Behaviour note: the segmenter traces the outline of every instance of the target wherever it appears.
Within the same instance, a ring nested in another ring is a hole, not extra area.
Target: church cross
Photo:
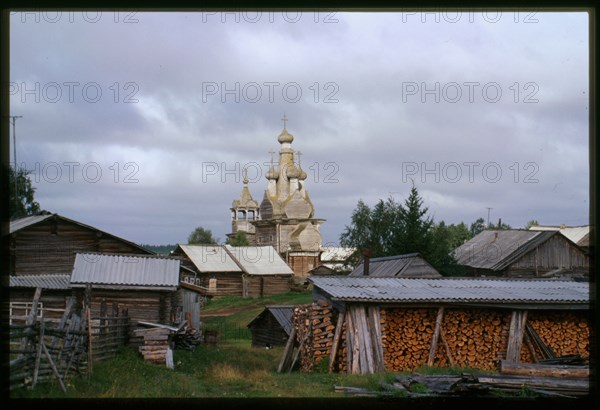
[[[268,152],[271,154],[271,166],[273,166],[273,156],[275,153],[276,152],[272,150]]]
[[[284,123],[284,129],[286,129],[287,122],[288,120],[285,113],[284,114],[284,115],[282,119],[282,120]]]

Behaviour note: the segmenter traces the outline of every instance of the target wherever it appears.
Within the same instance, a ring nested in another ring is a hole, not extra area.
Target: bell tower
[[[233,238],[237,232],[241,231],[246,233],[249,245],[256,245],[255,230],[254,221],[260,219],[260,213],[258,201],[253,198],[248,187],[248,180],[246,170],[244,170],[243,188],[239,198],[234,200],[230,209],[231,211],[231,216],[232,232],[226,236],[230,239]]]

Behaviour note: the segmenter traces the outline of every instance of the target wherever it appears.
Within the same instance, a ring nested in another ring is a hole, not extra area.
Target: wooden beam
[[[336,359],[339,342],[340,341],[345,318],[345,310],[343,309],[339,314],[337,322],[333,340],[329,360],[328,369],[330,373],[332,372]]]
[[[437,349],[438,340],[439,336],[444,313],[444,308],[443,306],[438,309],[438,311],[434,331],[430,348],[427,364],[430,367],[432,367],[434,363],[436,349]]]
[[[551,377],[574,378],[586,378],[590,376],[590,366],[556,365],[521,363],[512,362],[505,360],[500,360],[500,373],[510,375],[538,377]]]

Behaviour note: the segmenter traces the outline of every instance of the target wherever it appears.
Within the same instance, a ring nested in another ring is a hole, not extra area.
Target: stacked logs
[[[333,310],[327,302],[322,301],[313,303],[309,305],[300,305],[295,307],[292,316],[293,335],[297,349],[295,356],[299,360],[301,372],[309,372],[325,358],[330,354],[335,327],[332,321],[333,317]],[[295,360],[291,366],[294,367]]]
[[[167,364],[167,356],[170,349],[170,343],[169,339],[171,331],[166,328],[150,328],[148,329],[139,329],[135,330],[136,335],[142,336],[144,341],[142,346],[139,346],[138,350],[143,356],[146,361],[157,364]]]
[[[437,346],[431,352],[436,320],[437,309],[389,309],[381,311],[382,338],[386,371],[410,371],[427,364],[440,367],[453,366],[486,370],[497,370],[500,361],[506,359],[511,318],[511,312],[486,309],[449,309],[442,315]],[[546,357],[530,339],[530,335],[538,334],[545,349],[556,356],[577,354],[586,357],[590,354],[589,339],[590,331],[589,321],[581,315],[573,313],[541,313],[531,312],[527,322],[534,332],[526,332],[520,352],[520,360],[530,364]]]

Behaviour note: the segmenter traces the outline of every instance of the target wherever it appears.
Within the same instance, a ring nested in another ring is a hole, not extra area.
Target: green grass
[[[130,347],[122,347],[117,357],[95,364],[91,378],[85,375],[70,377],[67,384],[67,393],[63,393],[56,382],[37,385],[35,389],[19,389],[11,392],[10,398],[322,398],[333,398],[354,397],[335,391],[334,386],[346,386],[359,387],[382,392],[381,382],[392,384],[397,373],[384,373],[369,375],[329,374],[324,362],[312,373],[293,372],[279,374],[276,370],[284,348],[263,349],[251,347],[250,333],[245,326],[263,309],[264,304],[302,304],[311,302],[310,294],[292,293],[285,295],[258,299],[226,298],[211,300],[204,311],[216,311],[231,307],[243,307],[242,311],[223,317],[218,316],[202,318],[203,327],[222,329],[220,342],[216,345],[202,344],[192,351],[178,349],[174,353],[175,369],[147,363],[135,349]],[[440,370],[421,368],[421,375]],[[465,369],[454,369],[458,374]]]

